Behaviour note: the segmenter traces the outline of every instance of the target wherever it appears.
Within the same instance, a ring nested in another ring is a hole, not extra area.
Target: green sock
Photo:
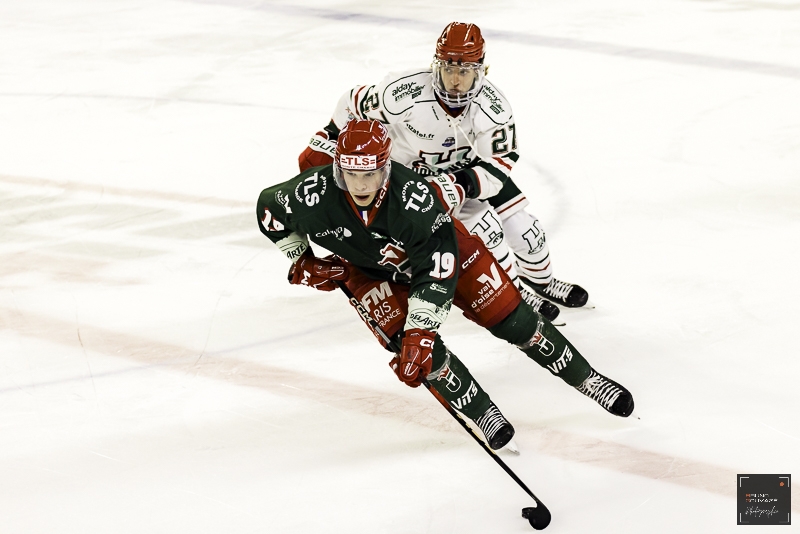
[[[534,361],[572,386],[580,385],[591,373],[591,366],[575,347],[545,318],[536,312],[523,301],[508,317],[488,330],[497,337],[515,345]]]
[[[433,370],[437,377],[428,379],[431,385],[451,406],[471,419],[475,420],[486,412],[490,405],[491,401],[488,395],[474,378],[464,364],[442,344],[445,352],[444,358],[438,357],[435,343],[434,354],[434,361]]]

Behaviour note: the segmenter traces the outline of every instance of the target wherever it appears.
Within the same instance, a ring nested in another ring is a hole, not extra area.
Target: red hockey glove
[[[290,269],[288,278],[291,284],[306,285],[322,291],[331,291],[338,288],[336,281],[345,282],[349,276],[349,272],[348,268],[345,264],[338,260],[323,258],[316,258],[310,250],[307,250]]]
[[[312,138],[309,146],[302,152],[298,158],[299,169],[302,172],[312,167],[326,165],[333,163],[333,156],[328,152],[324,151],[325,147],[331,149],[336,146],[336,141],[329,141],[328,134],[324,131],[319,131]],[[312,148],[312,143],[316,148]]]
[[[435,193],[436,193],[448,214],[452,214],[454,210],[460,206],[466,199],[466,195],[463,187],[457,183],[454,174],[445,173],[427,178],[432,185]]]
[[[418,387],[431,371],[433,362],[432,355],[435,333],[424,329],[412,329],[405,332],[400,355],[395,357],[391,360],[390,365],[399,379],[409,386],[414,388]]]

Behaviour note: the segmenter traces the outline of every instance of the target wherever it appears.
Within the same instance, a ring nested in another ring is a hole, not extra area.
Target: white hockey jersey
[[[518,158],[515,125],[511,108],[505,96],[489,81],[484,79],[483,89],[457,117],[452,117],[435,98],[432,86],[432,75],[430,69],[392,73],[377,85],[355,87],[342,95],[331,120],[339,130],[353,117],[378,120],[386,125],[393,142],[391,158],[425,176],[445,173],[460,174],[474,185],[474,191],[466,191],[470,198],[486,199],[498,194]]]

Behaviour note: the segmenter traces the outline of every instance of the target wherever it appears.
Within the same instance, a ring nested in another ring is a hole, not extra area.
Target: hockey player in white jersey
[[[554,279],[545,234],[537,218],[524,210],[530,202],[510,178],[510,172],[518,159],[516,130],[511,106],[501,91],[485,77],[485,42],[477,25],[454,22],[446,27],[437,42],[432,68],[391,74],[376,85],[355,87],[342,95],[329,125],[314,136],[299,159],[301,170],[331,162],[338,132],[353,118],[378,120],[386,125],[393,141],[392,159],[425,176],[440,187],[443,198],[469,230],[480,237],[520,288],[525,299],[538,311],[552,321],[560,311],[550,301],[569,307],[583,306],[588,298],[587,292],[579,286]],[[539,297],[528,291],[526,287],[534,290]]]

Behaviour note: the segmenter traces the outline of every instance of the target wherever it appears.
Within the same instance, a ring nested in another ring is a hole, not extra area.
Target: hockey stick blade
[[[551,515],[548,509],[542,504],[540,506],[534,507],[527,507],[522,509],[522,517],[528,520],[529,524],[536,530],[542,530],[550,524],[551,519]]]

